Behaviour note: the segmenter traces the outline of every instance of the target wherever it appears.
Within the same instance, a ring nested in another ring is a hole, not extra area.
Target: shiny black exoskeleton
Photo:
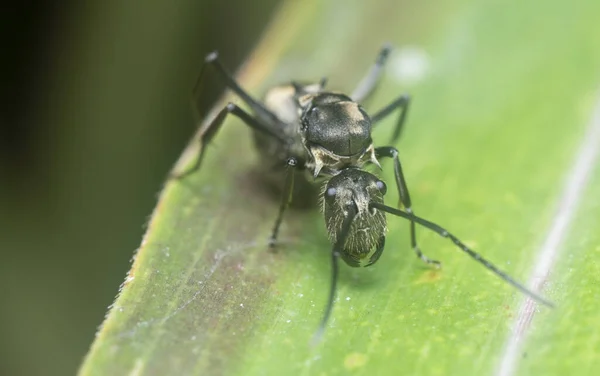
[[[213,66],[227,85],[252,109],[254,117],[232,103],[227,104],[202,131],[200,154],[193,168],[175,178],[181,178],[197,170],[201,165],[207,145],[213,138],[228,114],[233,114],[254,130],[255,142],[265,164],[282,173],[285,166],[285,180],[281,205],[270,239],[270,246],[275,245],[283,215],[292,200],[295,171],[306,171],[307,180],[324,179],[322,194],[322,208],[329,237],[333,246],[331,254],[332,270],[331,286],[326,308],[318,333],[322,333],[330,315],[335,297],[339,257],[352,267],[372,265],[379,259],[384,249],[387,229],[385,212],[409,220],[411,244],[417,256],[427,263],[439,265],[438,261],[427,258],[418,247],[415,226],[419,224],[449,239],[463,251],[507,282],[539,302],[551,306],[551,303],[529,290],[473,251],[453,235],[438,225],[415,215],[400,161],[398,150],[393,146],[374,147],[371,135],[374,126],[396,110],[401,110],[392,136],[392,145],[400,136],[409,104],[409,97],[404,94],[371,116],[361,107],[361,103],[372,93],[378,82],[390,50],[386,45],[380,52],[372,68],[350,96],[325,90],[326,81],[308,85],[294,83],[275,87],[268,91],[263,102],[257,101],[244,91],[220,62],[216,53],[209,54],[196,86],[201,82],[206,65]],[[375,175],[363,169],[369,164],[379,167],[381,158],[393,159],[395,181],[402,208],[396,209],[385,205],[386,184]]]

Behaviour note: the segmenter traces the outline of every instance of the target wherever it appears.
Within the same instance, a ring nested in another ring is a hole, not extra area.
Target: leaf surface
[[[329,244],[320,210],[294,209],[286,215],[277,252],[268,251],[267,242],[280,200],[264,182],[250,132],[238,120],[229,120],[209,147],[202,170],[180,182],[167,181],[127,279],[81,369],[81,374],[208,374],[413,374],[490,374],[499,369],[523,296],[466,256],[451,243],[422,228],[418,231],[421,248],[429,257],[443,261],[442,270],[433,270],[420,263],[410,248],[407,222],[389,216],[386,249],[378,264],[366,269],[341,268],[337,301],[322,342],[313,347],[309,343],[323,313],[330,280]],[[414,97],[404,134],[398,145],[416,213],[443,226],[519,280],[527,282],[556,211],[564,183],[592,118],[600,79],[600,35],[596,30],[600,3],[593,1],[472,2],[449,0],[433,4],[385,2],[289,2],[284,5],[239,79],[257,97],[270,85],[293,79],[315,81],[326,74],[330,87],[349,93],[367,70],[384,40],[398,47],[386,69],[384,81],[366,108],[372,113],[406,91]],[[558,255],[544,294],[557,303],[556,310],[541,308],[534,318],[515,372],[525,374],[591,374],[600,368],[599,348],[598,227],[600,168],[595,168],[562,250]],[[396,120],[391,116],[374,130],[375,144],[386,145]],[[388,183],[387,204],[397,204],[391,163],[384,162],[382,176]],[[192,142],[177,167],[190,166],[197,154],[198,144]]]

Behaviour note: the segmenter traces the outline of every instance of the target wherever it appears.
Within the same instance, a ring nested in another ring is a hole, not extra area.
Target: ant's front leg
[[[408,214],[413,215],[412,204],[406,182],[402,169],[399,157],[399,154],[397,149],[393,147],[379,147],[375,149],[376,158],[384,158],[382,157],[392,158],[394,162],[394,168],[395,178],[402,205]],[[410,225],[411,245],[417,256],[426,263],[436,265],[438,268],[441,264],[439,261],[431,259],[424,255],[417,244],[415,222],[411,221]]]

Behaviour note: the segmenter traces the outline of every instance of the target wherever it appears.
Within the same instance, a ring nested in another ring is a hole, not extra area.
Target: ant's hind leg
[[[197,112],[197,97],[200,86],[205,74],[205,69],[207,65],[213,66],[221,79],[223,80],[227,87],[237,94],[252,110],[257,115],[258,119],[271,129],[272,132],[281,135],[280,131],[278,130],[280,121],[274,114],[264,107],[264,105],[250,96],[236,81],[230,72],[224,67],[219,58],[218,53],[215,51],[205,56],[205,62],[202,67],[199,75],[193,90],[193,94],[194,106]]]
[[[395,109],[400,109],[401,112],[395,127],[391,142],[392,144],[396,144],[396,143],[399,138],[404,127],[405,120],[407,115],[410,102],[411,99],[409,95],[405,94],[399,97],[376,113],[371,117],[372,124],[375,125],[380,121],[392,113]]]
[[[384,67],[392,47],[388,44],[385,44],[381,49],[378,54],[375,62],[364,77],[357,86],[351,95],[353,101],[360,103],[369,98],[378,84]]]
[[[171,178],[177,179],[181,179],[198,170],[202,163],[206,150],[206,146],[214,137],[222,125],[228,114],[234,115],[242,120],[247,125],[255,130],[259,131],[277,138],[279,137],[263,124],[259,122],[235,104],[229,103],[224,107],[202,132],[200,136],[200,141],[201,147],[199,155],[193,167],[186,171],[178,174],[171,175]]]
[[[212,52],[206,56],[205,61],[198,77],[192,93],[192,103],[197,117],[200,117],[198,112],[197,95],[206,71],[206,65],[213,65],[228,87],[234,91],[254,112],[258,118],[253,117],[236,105],[232,103],[227,104],[208,125],[202,131],[200,137],[201,149],[197,160],[193,167],[183,173],[171,175],[171,178],[180,179],[194,172],[199,169],[202,163],[206,149],[206,146],[213,138],[222,125],[228,113],[231,113],[241,119],[245,124],[254,129],[275,138],[281,142],[287,142],[281,131],[280,122],[277,117],[265,108],[262,104],[255,100],[243,90],[228,71],[224,67],[218,58],[217,52]]]
[[[392,158],[394,162],[394,168],[395,178],[402,205],[408,214],[413,215],[412,205],[409,193],[402,169],[397,148],[392,147],[379,147],[375,149],[376,158],[384,158],[382,157]],[[438,268],[441,264],[439,261],[431,259],[422,253],[416,239],[416,229],[415,222],[411,220],[410,227],[411,245],[414,251],[419,258],[426,263],[436,265]]]

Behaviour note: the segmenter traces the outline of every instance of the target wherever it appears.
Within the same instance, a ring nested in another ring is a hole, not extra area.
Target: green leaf
[[[336,304],[323,340],[316,347],[309,344],[323,313],[330,280],[329,244],[320,210],[293,209],[286,215],[277,252],[268,251],[267,240],[277,212],[279,198],[265,182],[250,132],[237,120],[228,121],[209,148],[202,170],[182,181],[166,183],[130,272],[79,373],[84,374],[346,374],[488,374],[501,368],[523,296],[458,250],[453,244],[421,228],[418,233],[421,247],[428,256],[443,261],[442,270],[427,269],[411,252],[406,221],[388,216],[389,230],[385,253],[376,265],[365,269],[341,268]],[[433,4],[384,2],[286,2],[241,77],[241,83],[257,96],[273,83],[329,77],[329,86],[349,93],[370,65],[381,43],[387,40],[399,47],[387,66],[385,79],[367,109],[373,112],[407,90],[415,98],[399,148],[416,213],[445,227],[520,281],[528,281],[561,202],[565,181],[585,138],[596,104],[600,79],[600,34],[597,30],[598,1],[494,1],[464,2],[449,0]],[[591,374],[599,369],[600,307],[598,284],[600,169],[595,168],[560,250],[544,294],[557,303],[556,309],[539,308],[511,367],[519,374]],[[389,118],[374,131],[376,145],[385,145],[396,120]],[[188,167],[197,156],[198,145],[193,141],[176,168]],[[384,162],[382,177],[392,183],[391,165]],[[386,202],[395,206],[399,197],[389,188]]]

